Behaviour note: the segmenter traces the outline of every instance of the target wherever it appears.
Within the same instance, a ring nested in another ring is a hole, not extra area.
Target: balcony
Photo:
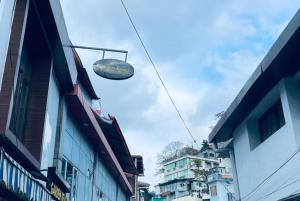
[[[208,177],[208,182],[211,182],[219,180],[223,180],[232,179],[232,175],[231,172],[226,169],[227,168],[221,167],[218,167],[210,169]]]

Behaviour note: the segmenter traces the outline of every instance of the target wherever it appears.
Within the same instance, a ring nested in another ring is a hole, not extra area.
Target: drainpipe
[[[235,160],[235,156],[232,148],[219,148],[221,149],[216,149],[215,152],[218,153],[229,153],[230,157],[230,159],[232,167],[233,180],[234,184],[234,189],[236,193],[235,197],[237,201],[238,201],[242,200],[240,198],[240,193],[238,179],[236,165]]]

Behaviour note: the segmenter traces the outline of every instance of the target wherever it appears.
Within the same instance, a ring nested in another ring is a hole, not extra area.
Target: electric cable
[[[300,147],[298,147],[294,153],[278,168],[272,173],[262,181],[251,191],[243,197],[240,199],[243,200],[245,199],[245,201],[249,200],[264,184],[268,182],[271,177],[273,176],[282,168],[297,154],[300,150]]]
[[[192,134],[179,110],[172,97],[163,80],[161,76],[158,71],[158,70],[147,49],[136,27],[128,10],[123,0],[120,0],[124,9],[131,24],[142,46],[149,60],[152,65],[153,69],[155,70],[156,74],[160,81],[164,89],[172,104],[182,122],[189,135],[192,139],[195,144],[199,147],[196,140]]]
[[[264,199],[270,196],[275,193],[280,191],[288,187],[288,186],[292,186],[291,185],[296,183],[300,181],[300,179],[296,179],[298,180],[295,180],[285,185],[280,188],[278,188],[273,191],[272,192],[265,195],[260,198],[259,198],[256,200],[254,201],[259,201]],[[294,191],[291,195],[295,193]]]
[[[300,179],[295,180],[292,182],[288,183],[290,180],[300,173],[300,170],[299,170],[294,174],[293,174],[289,177],[280,185],[274,190],[271,192],[265,195],[260,198],[259,197],[256,201],[263,199],[270,196],[271,195],[283,189],[287,186],[288,186],[293,183],[296,182],[300,181]]]

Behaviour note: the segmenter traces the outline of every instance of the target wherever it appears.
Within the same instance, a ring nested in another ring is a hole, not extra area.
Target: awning
[[[104,118],[99,116],[95,111],[94,114],[100,126],[114,153],[118,159],[119,162],[125,172],[137,175],[138,173],[133,160],[121,130],[115,118],[109,115],[109,119]]]

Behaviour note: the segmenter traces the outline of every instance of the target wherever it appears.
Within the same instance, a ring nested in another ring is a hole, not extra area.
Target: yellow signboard
[[[67,197],[66,196],[56,185],[52,183],[51,186],[51,187],[50,191],[52,196],[59,201],[67,201]]]

